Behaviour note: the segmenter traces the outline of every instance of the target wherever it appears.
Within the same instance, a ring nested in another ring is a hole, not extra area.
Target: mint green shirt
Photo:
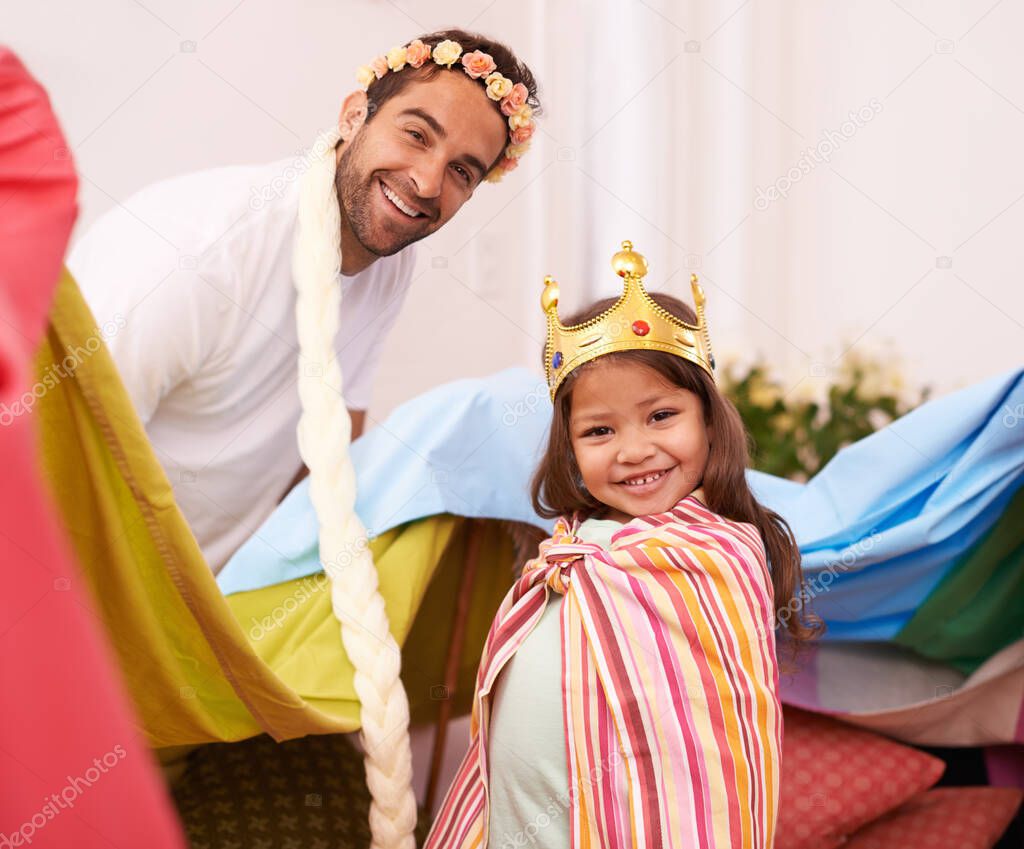
[[[544,612],[515,655],[507,662],[499,676],[493,692],[489,731],[489,822],[488,849],[506,849],[526,845],[539,849],[565,849],[569,844],[567,741],[563,715],[561,682],[562,657],[559,613],[564,596],[551,591]],[[579,538],[610,549],[612,535],[623,526],[615,520],[587,519],[577,531]]]

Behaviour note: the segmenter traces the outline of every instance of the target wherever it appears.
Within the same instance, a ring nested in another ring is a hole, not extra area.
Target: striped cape
[[[691,494],[668,512],[633,519],[614,535],[609,551],[576,537],[581,518],[557,520],[554,531],[505,598],[489,631],[477,677],[469,748],[428,837],[425,849],[475,849],[487,846],[487,762],[490,697],[502,669],[540,619],[551,591],[566,595],[561,610],[563,712],[570,783],[565,796],[573,849],[608,847],[680,848],[772,847],[778,801],[782,723],[773,627],[773,594],[763,543],[755,527],[722,518]]]

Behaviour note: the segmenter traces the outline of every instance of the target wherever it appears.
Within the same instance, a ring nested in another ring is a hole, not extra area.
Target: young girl
[[[542,847],[672,847],[676,849],[772,846],[778,798],[782,716],[778,697],[774,631],[776,610],[785,608],[801,581],[799,552],[786,522],[756,502],[746,482],[747,441],[738,413],[717,389],[701,289],[693,278],[696,315],[677,299],[643,290],[646,261],[625,241],[612,266],[626,280],[622,297],[598,302],[564,325],[557,316],[558,288],[549,277],[542,302],[549,321],[544,364],[555,408],[548,445],[532,486],[536,512],[556,521],[553,533],[506,597],[491,627],[478,673],[470,748],[427,841],[428,849]],[[807,639],[811,629],[789,616],[785,624],[795,639]]]

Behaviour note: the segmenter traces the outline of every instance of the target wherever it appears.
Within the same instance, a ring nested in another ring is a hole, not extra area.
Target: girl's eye
[[[675,415],[675,411],[671,410],[663,410],[657,412],[652,415],[653,421],[663,421]]]
[[[603,436],[610,432],[610,428],[603,426],[598,426],[588,430],[582,434],[583,437],[596,436]]]

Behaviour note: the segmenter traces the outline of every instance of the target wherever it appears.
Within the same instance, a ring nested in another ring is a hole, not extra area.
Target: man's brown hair
[[[417,36],[420,40],[432,49],[444,40],[456,41],[462,48],[463,54],[478,50],[491,56],[495,63],[497,71],[513,83],[522,83],[528,91],[527,104],[532,108],[535,115],[541,112],[537,82],[529,67],[517,57],[507,45],[480,34],[457,29],[451,29]],[[429,59],[418,69],[407,67],[396,73],[390,72],[371,82],[367,90],[367,124],[374,116],[387,101],[400,93],[411,84],[430,80],[449,69]],[[504,156],[504,146],[502,152],[489,166],[488,171]],[[496,101],[492,101],[496,110],[500,114],[500,104]],[[451,66],[461,72],[461,64]],[[481,95],[487,96],[481,84]]]

